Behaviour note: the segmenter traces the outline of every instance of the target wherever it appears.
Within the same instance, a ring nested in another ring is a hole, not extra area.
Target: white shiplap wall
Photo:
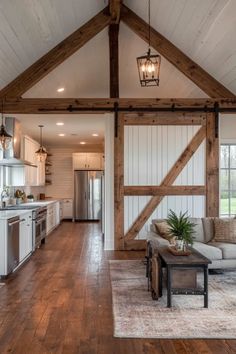
[[[196,126],[125,126],[124,147],[124,185],[159,185],[169,170],[173,165],[197,131],[200,128]],[[152,216],[141,231],[138,237],[143,239],[148,230],[152,218],[165,218],[170,208],[177,212],[183,212],[187,211],[190,216],[200,217],[205,215],[205,197],[201,196],[170,196],[164,198]],[[205,185],[205,142],[203,142],[192,158],[175,181],[175,185]],[[126,232],[151,197],[141,196],[143,197],[125,197],[124,209],[125,217],[125,230]]]

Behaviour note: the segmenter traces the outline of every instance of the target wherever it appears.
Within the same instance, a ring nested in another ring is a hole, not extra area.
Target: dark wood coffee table
[[[211,262],[210,260],[197,251],[191,248],[192,253],[187,256],[175,256],[169,251],[167,246],[158,249],[158,254],[161,273],[161,279],[160,283],[162,287],[162,268],[166,266],[167,272],[167,307],[172,307],[172,295],[204,295],[204,307],[207,308],[208,306],[208,266]],[[190,269],[201,269],[204,274],[204,281],[203,288],[196,287],[192,288],[184,288],[172,287],[172,278],[174,269],[186,269],[186,273]]]

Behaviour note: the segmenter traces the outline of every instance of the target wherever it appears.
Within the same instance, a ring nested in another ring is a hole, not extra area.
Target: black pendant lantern
[[[0,148],[4,150],[7,150],[10,146],[10,144],[12,140],[12,136],[9,134],[8,134],[4,125],[3,118],[3,100],[2,103],[2,121],[0,129]]]
[[[150,0],[148,0],[148,4],[149,36],[149,44],[147,54],[143,56],[137,57],[137,62],[139,74],[140,83],[142,87],[157,86],[159,86],[159,79],[160,69],[161,59],[160,55],[156,54],[151,54],[150,43],[150,11]]]
[[[40,128],[40,147],[35,153],[38,161],[40,162],[44,162],[46,160],[47,156],[47,152],[45,148],[43,147],[42,142],[42,129],[44,126],[42,125],[37,126]]]

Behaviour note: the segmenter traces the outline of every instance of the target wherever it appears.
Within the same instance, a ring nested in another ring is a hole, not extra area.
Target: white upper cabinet
[[[38,149],[40,145],[38,143],[27,136],[24,136],[23,139],[23,156],[24,160],[25,160],[31,163],[36,165],[37,163],[36,155],[35,153]]]
[[[103,170],[103,154],[101,153],[73,153],[73,170]]]

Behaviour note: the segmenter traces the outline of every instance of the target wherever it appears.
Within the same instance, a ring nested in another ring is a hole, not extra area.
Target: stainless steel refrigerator
[[[102,220],[102,189],[103,171],[86,171],[78,170],[74,172],[74,220]]]

